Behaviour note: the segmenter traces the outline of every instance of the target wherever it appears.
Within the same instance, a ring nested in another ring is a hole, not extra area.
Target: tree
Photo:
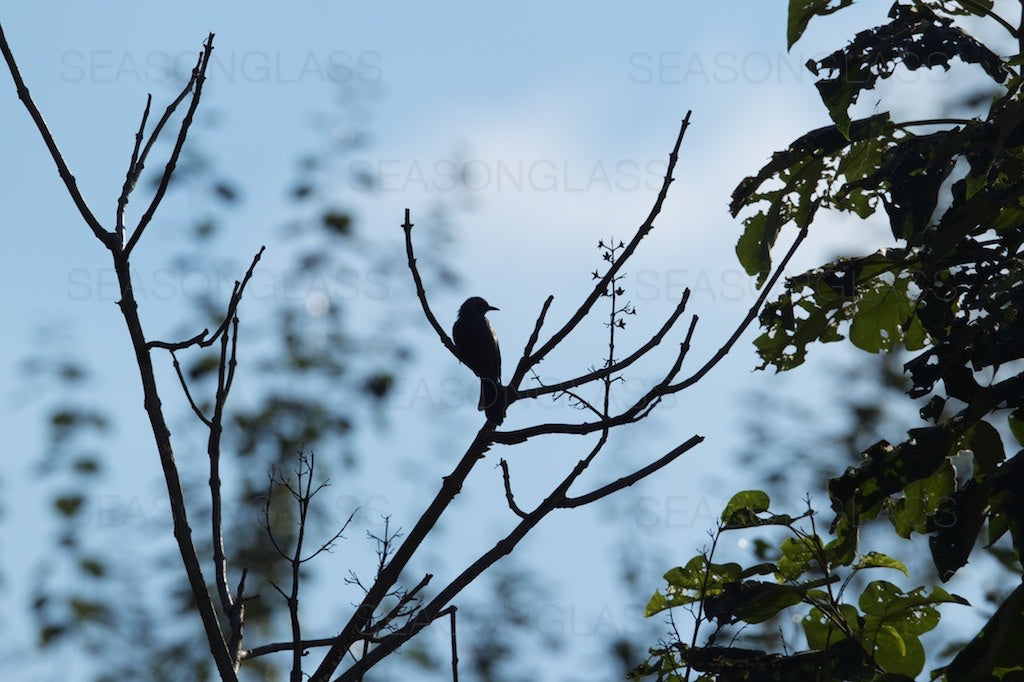
[[[337,496],[351,504],[313,508],[305,523],[309,537],[329,537],[355,506],[359,508],[350,537],[358,540],[384,509],[362,492],[366,461],[352,444],[359,438],[388,430],[387,410],[403,380],[415,371],[417,361],[402,304],[376,306],[382,313],[371,316],[354,312],[406,286],[405,262],[390,255],[357,219],[358,201],[375,179],[368,175],[348,179],[352,194],[338,193],[337,169],[353,156],[368,134],[356,121],[375,96],[375,79],[338,83],[342,108],[318,116],[323,139],[298,161],[295,181],[285,189],[292,209],[280,228],[289,238],[274,249],[276,263],[251,285],[262,305],[249,307],[238,349],[248,369],[223,423],[221,472],[225,535],[238,562],[250,568],[247,592],[265,596],[246,602],[246,635],[253,640],[289,628],[286,609],[274,608],[273,583],[284,584],[291,569],[269,541],[260,509],[268,489],[268,475],[295,470],[297,450],[332,453],[315,461],[321,480],[344,478],[346,485]],[[45,485],[55,530],[32,570],[30,613],[38,635],[36,655],[6,662],[5,668],[24,675],[28,667],[49,678],[73,659],[80,679],[194,680],[207,678],[210,668],[201,627],[184,615],[195,611],[188,587],[167,579],[166,568],[178,562],[170,534],[164,534],[164,506],[149,479],[131,481],[126,493],[115,439],[134,419],[110,400],[98,399],[97,383],[108,373],[96,362],[91,345],[61,343],[71,334],[55,321],[37,329],[33,352],[25,361],[25,391],[44,396],[47,442],[39,456],[38,477]],[[174,229],[154,231],[148,254],[160,253],[162,262],[135,270],[139,303],[154,320],[161,300],[187,303],[166,334],[189,336],[199,327],[218,328],[239,264],[218,245],[236,237],[238,209],[248,201],[244,188],[205,149],[218,115],[203,101],[205,115],[196,115],[157,219]],[[181,437],[178,447],[182,481],[193,516],[210,514],[206,475],[187,460],[206,448],[206,438],[188,427],[197,418],[181,393],[166,405],[169,425]],[[453,216],[460,192],[434,204],[419,229],[428,241],[419,261],[428,285],[438,290],[458,282],[448,262],[451,240],[444,222]],[[175,353],[200,411],[212,412],[219,364],[219,346]],[[296,508],[277,494],[271,516],[278,542],[294,542]],[[255,658],[246,667],[246,678],[280,680],[284,655]],[[193,526],[193,538],[200,556],[213,555],[208,525]],[[163,174],[150,162],[136,181],[139,188],[158,188]],[[150,157],[169,150],[173,140],[155,139]],[[191,74],[188,68],[167,89],[177,95]],[[314,592],[318,575],[306,572],[305,595]],[[177,384],[172,362],[158,363],[171,381]],[[186,291],[185,283],[198,277],[207,285]],[[121,597],[128,592],[146,596],[129,604]],[[187,194],[190,200],[184,210],[172,200]],[[165,127],[176,127],[181,106]],[[463,625],[464,642],[474,633]],[[136,654],[125,658],[126,645]]]
[[[697,622],[688,641],[676,631],[635,674],[687,680],[696,672],[706,679],[908,679],[921,674],[927,658],[920,636],[939,625],[939,605],[967,601],[936,586],[905,591],[882,579],[855,587],[854,577],[868,569],[887,568],[909,573],[905,564],[859,544],[859,529],[876,520],[901,539],[927,535],[934,570],[944,583],[981,552],[999,552],[1018,577],[1024,540],[1021,449],[1024,444],[1024,375],[1021,371],[1021,245],[1024,240],[1024,207],[1021,48],[1024,44],[1024,20],[1015,27],[994,11],[992,2],[896,2],[883,25],[858,33],[846,47],[808,65],[834,124],[803,135],[735,189],[730,209],[735,216],[748,207],[765,206],[745,219],[736,254],[749,273],[766,281],[777,235],[790,222],[803,233],[812,228],[820,208],[852,213],[863,219],[884,208],[894,243],[867,255],[840,258],[786,280],[783,292],[760,313],[763,333],[755,342],[764,367],[787,372],[802,363],[810,346],[844,339],[866,352],[913,352],[904,367],[911,397],[921,399],[923,426],[909,430],[902,443],[880,441],[863,452],[861,462],[826,481],[834,518],[826,532],[818,527],[811,505],[798,518],[769,510],[770,500],[763,491],[739,492],[725,508],[709,549],[666,575],[667,589],[650,600],[649,615],[681,606],[693,609]],[[862,93],[876,88],[899,69],[948,68],[954,59],[973,66],[992,82],[997,94],[975,116],[898,121],[885,112],[852,121],[849,111]],[[1024,624],[1024,586],[1017,584],[1002,600],[981,631],[932,675],[952,679],[1016,679],[1024,669],[1024,651],[1015,632]],[[800,618],[807,649],[795,653],[785,642],[774,652],[722,644],[735,627],[760,624],[780,614]],[[718,535],[767,526],[786,529],[780,543],[759,545],[759,564],[713,563]],[[839,11],[853,2],[790,2],[788,44],[794,45],[814,17]],[[960,22],[971,16],[995,23],[1012,37],[1017,54],[1002,56],[967,32]],[[709,637],[698,646],[702,625]]]
[[[687,376],[681,373],[698,319],[694,316],[678,343],[678,350],[658,381],[620,412],[613,412],[611,395],[620,375],[655,348],[672,332],[687,308],[688,294],[684,294],[662,326],[643,344],[624,357],[616,349],[616,334],[632,311],[620,285],[623,269],[655,224],[666,198],[689,117],[684,118],[671,153],[665,177],[650,213],[627,241],[599,241],[606,270],[594,272],[594,287],[564,323],[540,337],[554,296],[545,299],[530,337],[505,388],[510,409],[519,401],[564,397],[591,419],[537,424],[498,432],[490,421],[477,432],[423,514],[401,538],[386,521],[377,539],[378,569],[363,598],[334,637],[304,639],[298,596],[303,564],[338,540],[341,531],[303,552],[309,510],[322,485],[317,476],[314,456],[302,452],[292,476],[277,477],[268,497],[264,522],[270,542],[285,559],[285,587],[275,586],[284,598],[290,629],[287,640],[248,646],[245,634],[249,571],[245,556],[234,555],[223,526],[225,514],[221,475],[229,397],[240,368],[237,354],[242,298],[261,260],[262,248],[239,276],[215,324],[182,340],[166,341],[150,338],[143,329],[135,293],[131,256],[152,221],[172,181],[199,105],[213,44],[211,34],[184,89],[149,129],[150,101],[142,116],[112,228],[105,227],[91,210],[24,83],[5,36],[0,31],[0,46],[22,102],[39,130],[69,194],[91,232],[111,254],[120,289],[119,306],[124,317],[144,393],[144,407],[164,475],[178,552],[213,666],[222,680],[234,680],[241,665],[276,652],[291,652],[291,679],[303,679],[304,651],[326,650],[310,680],[329,680],[349,654],[355,661],[338,679],[361,679],[364,672],[399,648],[435,620],[448,616],[452,624],[452,675],[456,666],[454,598],[517,545],[529,531],[555,510],[580,508],[626,488],[666,467],[703,440],[696,434],[630,473],[584,492],[571,491],[604,448],[611,432],[642,422],[666,397],[696,385],[725,356],[758,313],[768,288],[719,349]],[[592,435],[597,440],[535,506],[516,500],[512,467],[503,459],[499,461],[508,509],[517,518],[510,530],[437,592],[428,589],[432,576],[428,573],[408,584],[408,564],[481,459],[494,445],[518,445],[550,434]],[[154,366],[167,353],[187,402],[205,431],[208,461],[208,507],[192,506],[177,461]],[[592,314],[606,321],[608,352],[600,366],[567,379],[545,383],[537,373],[538,365]],[[166,164],[136,225],[130,230],[125,211],[152,148],[180,104],[188,103]],[[421,310],[441,345],[455,356],[454,345],[432,311],[414,251],[410,210],[403,221],[406,260]],[[292,500],[299,529],[286,543],[271,518],[270,507],[282,498]],[[213,353],[214,361],[199,373],[183,373],[176,356],[196,349]],[[194,541],[188,516],[203,518],[210,530],[209,553]],[[798,238],[769,279],[776,282],[799,243]],[[211,394],[203,399],[192,382],[207,376]],[[256,430],[266,425],[262,416],[245,427]],[[595,305],[607,298],[607,313],[597,313]],[[528,388],[522,384],[531,373],[538,385]],[[274,431],[266,438],[285,438]]]

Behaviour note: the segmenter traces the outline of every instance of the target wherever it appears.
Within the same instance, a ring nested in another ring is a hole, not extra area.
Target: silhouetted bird
[[[458,318],[453,327],[453,338],[459,359],[473,371],[481,380],[480,394],[478,409],[484,411],[488,419],[499,424],[503,422],[506,407],[503,388],[501,384],[501,366],[500,351],[497,338],[485,315],[489,311],[499,309],[489,305],[482,297],[471,297],[460,306]]]

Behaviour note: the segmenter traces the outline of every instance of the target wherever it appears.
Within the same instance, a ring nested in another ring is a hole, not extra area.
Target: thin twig
[[[331,638],[325,638],[309,640],[280,642],[258,646],[242,652],[240,658],[242,660],[246,660],[277,652],[301,650],[300,652],[310,648],[329,646],[335,643],[337,639],[335,636]]]
[[[458,664],[457,641],[456,616],[457,608],[455,605],[451,605],[438,613],[435,619],[441,618],[445,616],[449,616],[450,622],[451,651],[452,673],[452,682],[458,682]]]
[[[408,266],[413,278],[418,298],[425,316],[443,344],[453,356],[458,357],[454,343],[439,323],[432,311],[427,300],[424,286],[416,264],[411,234],[413,225],[410,220],[410,209],[405,208],[405,220],[401,227],[404,231]]]
[[[558,505],[563,508],[573,508],[589,504],[631,486],[669,464],[704,440],[703,436],[695,435],[654,462],[593,491],[579,496],[567,497]]]
[[[205,415],[195,402],[188,387],[186,380],[181,369],[180,364],[173,350],[171,352],[172,360],[172,364],[191,408],[200,420],[208,427],[212,427],[212,422]]]
[[[179,105],[192,90],[198,74],[194,67],[189,79],[177,96],[167,107],[151,133],[134,166],[131,181],[131,188],[135,185],[144,170],[146,161],[150,152],[161,133],[163,128],[167,124]],[[197,68],[201,63],[202,57],[200,56],[196,64]]]
[[[547,394],[562,392],[569,388],[575,388],[618,372],[627,368],[654,348],[658,346],[685,310],[690,296],[690,291],[687,287],[676,307],[659,330],[644,344],[631,354],[622,360],[572,379],[556,383],[544,385],[538,388],[523,389],[516,393],[515,399],[534,398]]]
[[[230,614],[233,610],[233,599],[228,585],[227,564],[223,535],[221,483],[220,474],[221,439],[223,431],[223,418],[228,394],[225,375],[227,371],[229,349],[233,349],[234,345],[230,344],[229,333],[221,335],[221,346],[213,414],[210,421],[207,448],[210,475],[208,480],[211,496],[211,520],[214,570],[216,587],[225,613]],[[237,317],[233,317],[235,321],[234,330],[237,339]]]
[[[146,104],[138,131],[135,136],[135,141],[129,165],[120,197],[118,198],[115,222],[115,232],[122,249],[125,243],[125,236],[124,213],[129,200],[129,196],[135,186],[138,176],[136,171],[140,158],[139,154],[146,124],[150,111],[152,100],[152,94],[147,94]]]
[[[201,97],[203,85],[205,81],[207,68],[213,48],[213,34],[211,33],[204,45],[204,49],[198,62],[193,71],[192,79],[194,83],[190,105],[184,117],[173,149],[164,170],[154,196],[124,248],[125,254],[130,254],[135,247],[153,217],[163,198],[175,169],[186,139]]]
[[[450,474],[444,477],[439,491],[380,574],[339,634],[318,668],[310,678],[310,682],[325,682],[338,666],[367,625],[374,611],[389,592],[421,543],[437,522],[444,511],[460,491],[464,482],[478,461],[482,459],[491,445],[492,429],[485,424],[480,430]]]
[[[554,299],[554,295],[549,295],[543,304],[531,334],[524,348],[523,356],[527,357],[531,355],[538,339],[540,331],[542,327],[549,309]]]
[[[246,287],[253,275],[256,267],[266,249],[264,244],[253,258],[242,280],[234,283],[232,292],[223,321],[211,336],[207,327],[191,338],[179,342],[147,341],[147,348],[158,348],[170,351],[182,350],[194,346],[202,348],[207,348],[217,341],[228,329],[229,325],[234,318],[236,311]]]
[[[556,401],[563,395],[570,397],[570,405],[574,399],[579,405],[595,414],[599,419],[604,417],[604,414],[583,397],[570,389],[566,389],[560,392],[555,393],[552,399]],[[546,386],[534,369],[530,371],[532,375],[531,379],[537,383],[542,389]]]
[[[689,387],[698,381],[725,357],[753,320],[757,318],[761,307],[796,251],[808,234],[808,230],[804,227],[798,234],[791,246],[769,279],[765,283],[759,296],[729,338],[709,360],[695,373],[683,381],[669,387],[669,392],[674,393]]]
[[[683,361],[687,355],[691,346],[691,342],[698,318],[694,316],[684,340],[681,344],[675,361],[662,380],[631,405],[618,415],[603,417],[597,421],[577,423],[546,423],[509,431],[495,432],[492,437],[494,443],[509,445],[520,443],[538,436],[557,434],[574,435],[585,435],[637,422],[643,419],[665,395],[675,392],[674,386],[670,383],[681,368]]]
[[[511,488],[510,477],[507,461],[503,458],[499,460],[499,465],[502,470],[504,487],[507,501],[509,507],[512,512],[521,518],[526,518],[527,514],[519,507],[515,501]]]
[[[700,628],[705,616],[705,602],[704,597],[707,595],[709,583],[711,578],[711,570],[710,565],[719,539],[722,532],[723,526],[720,521],[712,537],[712,543],[711,548],[705,556],[705,567],[700,594],[701,598],[698,600],[698,611],[695,617],[695,622],[690,645],[691,652],[696,646]],[[687,670],[684,678],[684,682],[689,682],[692,671],[692,666],[688,658],[687,663]]]
[[[417,594],[425,588],[433,578],[433,574],[427,573],[417,585],[400,595],[395,606],[386,614],[374,623],[368,630],[368,634],[376,634],[385,628],[397,618],[404,617],[411,615],[415,612],[416,606],[410,609],[406,607],[415,599]]]
[[[589,312],[593,305],[606,289],[621,267],[633,254],[641,241],[653,228],[655,220],[660,213],[668,192],[669,186],[674,181],[673,173],[678,160],[679,149],[690,121],[691,112],[687,112],[681,124],[677,138],[669,157],[667,168],[662,184],[648,217],[639,227],[619,258],[595,285],[590,293],[573,315],[542,346],[529,356],[524,356],[520,361],[509,383],[514,390],[518,387],[528,370],[537,364],[556,346],[573,331]]]
[[[972,0],[960,0],[961,4],[970,6],[972,8],[991,18],[1003,27],[1009,34],[1015,38],[1019,38],[1021,34],[1019,29],[1015,27],[999,15],[993,11],[991,7],[986,7],[985,4]],[[1024,19],[1021,23],[1024,24]]]
[[[230,616],[230,622],[231,634],[228,645],[232,660],[238,664],[241,659],[241,647],[244,637],[244,610],[246,598],[244,594],[246,581],[248,573],[248,568],[242,568],[241,575],[235,594],[233,607]]]

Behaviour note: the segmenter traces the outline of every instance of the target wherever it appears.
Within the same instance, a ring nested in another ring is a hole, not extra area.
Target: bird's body
[[[481,381],[478,409],[484,411],[489,419],[499,424],[503,422],[505,411],[504,391],[501,382],[501,366],[500,351],[496,334],[485,316],[488,311],[498,310],[479,297],[471,297],[460,306],[458,318],[453,327],[453,339],[460,361],[467,365]]]

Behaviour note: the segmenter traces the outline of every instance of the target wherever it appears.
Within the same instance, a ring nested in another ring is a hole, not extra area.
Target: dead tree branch
[[[135,233],[126,245],[122,242],[123,230],[108,231],[100,223],[88,206],[51,133],[30,94],[14,58],[6,37],[0,26],[0,47],[17,89],[18,95],[36,126],[79,213],[98,240],[111,252],[121,295],[118,302],[128,330],[140,376],[144,396],[143,405],[150,422],[166,485],[173,523],[174,534],[215,665],[222,680],[237,680],[236,662],[229,649],[204,577],[200,561],[193,542],[181,483],[166,421],[162,409],[149,347],[141,323],[133,286],[129,255],[158,206],[169,181],[199,100],[200,88],[213,48],[213,34],[209,35],[203,47],[196,76],[197,85],[189,112],[179,131],[177,144],[168,163],[162,183]],[[133,177],[146,150],[134,156],[125,178]],[[127,203],[127,192],[123,191],[116,214],[123,217],[123,203]],[[133,183],[126,182],[129,194]]]

